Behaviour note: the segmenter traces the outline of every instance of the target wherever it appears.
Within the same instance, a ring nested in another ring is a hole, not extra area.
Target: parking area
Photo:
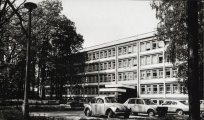
[[[105,120],[109,119],[105,116],[96,116],[86,117],[83,112],[82,110],[72,110],[68,111],[61,111],[45,112],[31,112],[30,115],[33,116],[48,116],[52,118],[64,118],[64,120],[71,120],[88,119],[96,119]],[[137,116],[133,115],[130,115],[130,118],[125,120],[140,119],[150,119],[147,114],[138,114]],[[175,117],[177,119],[184,120],[188,118],[188,115],[176,116],[178,115],[172,114],[168,114],[169,117]],[[124,119],[124,117],[122,116],[117,116],[117,117],[111,119],[111,120],[114,119],[112,120],[120,119]],[[156,116],[155,117],[151,117],[152,120],[156,120],[160,117]]]

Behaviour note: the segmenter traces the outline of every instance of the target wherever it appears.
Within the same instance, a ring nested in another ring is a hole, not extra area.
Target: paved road
[[[31,112],[30,114],[33,116],[48,116],[58,118],[64,118],[66,120],[72,120],[87,119],[94,119],[107,120],[107,117],[103,116],[98,116],[86,117],[83,112],[84,111],[78,110],[74,111],[63,111],[47,112]],[[137,119],[141,120],[143,119],[150,118],[146,115],[148,114],[140,114],[137,116],[131,115],[129,119],[126,120],[132,120]],[[176,119],[179,119],[186,120],[182,118],[186,118],[189,116],[187,115],[184,116],[177,116]],[[119,116],[117,117],[110,120],[113,120],[124,119],[123,116]],[[156,119],[154,120],[158,119],[158,117],[154,117],[151,119]],[[174,115],[169,115],[172,116],[176,116]]]

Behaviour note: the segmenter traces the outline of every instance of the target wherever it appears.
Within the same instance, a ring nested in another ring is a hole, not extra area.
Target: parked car
[[[117,104],[116,98],[112,97],[100,96],[96,97],[95,97],[91,99],[89,103],[84,105],[85,106],[84,111],[84,112],[86,116],[97,115],[105,115],[109,118],[111,118],[115,116],[124,116],[124,118],[129,118],[130,112],[130,111],[125,105],[118,103]]]
[[[160,116],[165,116],[167,113],[168,107],[156,105],[151,99],[135,98],[130,98],[123,104],[126,105],[131,111],[131,112],[135,114],[136,116],[139,113],[147,113],[149,117],[150,116],[151,118],[151,116],[155,116],[155,114],[158,114]]]
[[[188,105],[187,101],[183,100],[165,100],[164,104],[163,102],[162,105],[163,106],[167,106],[168,108],[168,112],[172,113],[176,113],[178,115],[183,115],[184,113],[188,113],[189,111],[189,103]]]

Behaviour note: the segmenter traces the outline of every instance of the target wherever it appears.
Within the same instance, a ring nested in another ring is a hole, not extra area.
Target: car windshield
[[[190,105],[185,101],[179,101],[185,105]]]
[[[116,98],[112,97],[107,97],[105,98],[107,103],[117,103],[117,102]]]
[[[155,104],[152,100],[148,99],[144,99],[146,105],[155,105]]]

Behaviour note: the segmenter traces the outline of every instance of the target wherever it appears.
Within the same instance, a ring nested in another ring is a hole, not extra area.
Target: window
[[[132,46],[128,46],[128,53],[132,53]]]
[[[152,41],[152,49],[156,49],[157,43],[156,45],[156,41]]]
[[[108,50],[108,56],[111,57],[112,55],[111,50]]]
[[[123,60],[123,67],[127,67],[127,60],[125,60],[127,59]]]
[[[115,56],[115,49],[113,49],[112,52],[113,52],[113,56]]]
[[[100,78],[100,82],[103,82],[104,76],[105,75],[101,75]]]
[[[145,71],[141,71],[141,80],[144,79],[145,79]]]
[[[98,98],[97,101],[98,104],[104,103],[104,100],[100,98]]]
[[[128,79],[131,80],[133,79],[133,72],[129,72],[128,75]]]
[[[163,55],[159,55],[159,63],[163,63]]]
[[[104,58],[107,58],[107,51],[104,51]]]
[[[111,69],[111,62],[108,62],[108,69]]]
[[[137,51],[137,46],[135,45],[133,45],[133,52],[136,53]]]
[[[140,50],[141,52],[145,51],[145,45],[146,44],[142,43],[140,45]]]
[[[103,58],[104,56],[104,52],[100,52],[100,58]]]
[[[148,70],[147,69],[146,74],[147,79],[151,79],[151,72],[152,71]]]
[[[123,61],[121,60],[119,60],[119,68],[122,68],[123,64]]]
[[[136,99],[136,103],[139,104],[144,104],[142,99]]]
[[[119,77],[119,81],[122,81],[123,75],[123,73],[119,73],[118,75]]]
[[[130,99],[128,102],[128,104],[135,104],[136,102],[136,100],[134,99]]]
[[[151,94],[151,85],[147,85],[147,94]]]
[[[104,63],[104,70],[107,70],[107,63]]]
[[[125,82],[128,78],[128,73],[124,73],[124,80]]]
[[[164,93],[164,89],[163,85],[159,85],[159,92],[160,94]]]
[[[99,59],[99,53],[97,51],[96,55],[96,59]]]
[[[136,80],[137,78],[137,72],[133,72],[133,79]]]
[[[145,85],[141,86],[141,94],[145,94],[145,86],[143,86]]]
[[[112,78],[110,73],[108,76],[108,82],[111,82],[111,78]]]
[[[121,55],[122,55],[122,48],[118,48],[118,54]]]
[[[115,74],[112,74],[112,81],[115,81]]]
[[[154,79],[157,78],[157,70],[153,70],[152,73],[153,73],[153,77]]]
[[[166,94],[170,94],[171,92],[171,86],[170,85],[166,85]]]
[[[104,68],[104,67],[103,63],[100,63],[100,69],[103,70]]]
[[[137,66],[137,59],[135,58],[133,58],[133,66]]]
[[[170,78],[170,69],[166,69],[165,73],[166,71],[166,78]]]
[[[128,59],[128,67],[132,67],[132,59]]]
[[[163,78],[163,70],[160,69],[159,72],[159,78]]]
[[[150,50],[150,42],[146,42],[146,49],[147,51]]]
[[[145,57],[141,57],[141,65],[145,65]]]
[[[127,47],[123,47],[123,54],[127,54]]]
[[[95,53],[93,53],[93,60],[97,59],[96,58]]]
[[[108,75],[104,75],[104,82],[107,82],[108,78],[107,80]]]
[[[95,103],[96,99],[94,98],[92,99],[91,100],[90,102],[92,103]],[[88,89],[88,88],[87,87],[87,89]]]
[[[158,43],[158,48],[163,48],[164,44],[164,43],[165,42],[161,41],[156,42]]]
[[[115,62],[112,62],[112,69],[115,69]]]
[[[178,89],[178,85],[177,84],[173,84],[173,94],[179,93]]]
[[[151,56],[146,56],[146,63],[147,65],[151,64]]]
[[[172,77],[176,77],[177,75],[177,69],[173,69],[172,73],[173,71],[173,73]]]
[[[153,64],[157,64],[157,55],[153,55],[152,58],[152,62]]]
[[[157,85],[153,85],[153,93],[156,94],[157,94]]]

